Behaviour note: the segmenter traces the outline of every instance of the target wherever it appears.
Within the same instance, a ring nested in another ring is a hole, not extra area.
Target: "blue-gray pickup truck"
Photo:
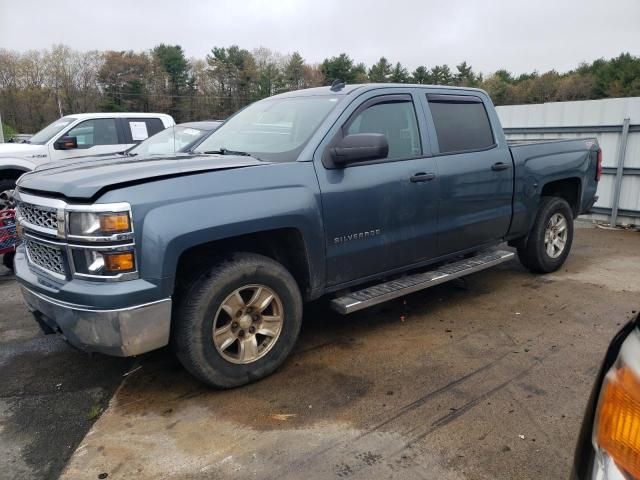
[[[302,324],[303,302],[329,295],[331,306],[340,313],[348,313],[510,260],[516,254],[495,247],[505,241],[516,248],[521,262],[533,272],[546,273],[561,267],[572,244],[574,218],[592,207],[601,170],[601,152],[595,139],[584,139],[507,143],[490,98],[483,90],[419,85],[346,85],[337,82],[333,86],[290,92],[261,100],[239,111],[191,152],[166,156],[108,157],[89,162],[59,162],[21,177],[16,190],[17,212],[23,242],[16,252],[15,271],[30,309],[44,330],[59,333],[82,350],[122,356],[136,355],[171,344],[184,366],[199,379],[218,387],[234,387],[273,373],[291,352]]]

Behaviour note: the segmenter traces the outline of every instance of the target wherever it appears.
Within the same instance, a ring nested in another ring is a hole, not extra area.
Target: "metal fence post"
[[[627,141],[629,132],[630,118],[624,118],[622,129],[622,134],[618,145],[617,160],[616,174],[614,186],[612,208],[610,223],[611,226],[616,226],[617,222],[618,209],[624,171],[624,165],[626,153]]]
[[[4,135],[3,131],[2,118],[0,113],[0,143],[4,143]]]

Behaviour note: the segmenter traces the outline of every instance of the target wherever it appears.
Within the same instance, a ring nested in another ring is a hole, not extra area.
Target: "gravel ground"
[[[123,371],[139,367],[125,380],[71,458],[61,478],[68,479],[106,478],[110,479],[299,478],[370,478],[509,479],[567,478],[582,412],[601,358],[614,332],[640,308],[640,233],[579,228],[570,259],[561,271],[544,277],[531,274],[514,261],[469,277],[463,282],[452,282],[346,317],[332,313],[321,303],[307,308],[300,342],[290,359],[276,374],[255,384],[229,391],[212,391],[192,379],[166,350],[137,358],[133,367],[123,360],[83,355],[68,348],[56,337],[39,337],[18,299],[15,284],[10,279],[0,283],[1,387],[0,478],[53,478],[92,423],[87,416],[101,407],[121,381]]]

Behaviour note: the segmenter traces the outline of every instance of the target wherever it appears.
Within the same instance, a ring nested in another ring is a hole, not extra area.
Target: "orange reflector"
[[[102,233],[115,233],[130,232],[130,222],[128,213],[118,213],[116,214],[106,214],[100,216],[100,229]]]
[[[599,446],[608,453],[618,466],[625,470],[635,478],[640,478],[640,381],[628,367],[624,367],[615,372],[615,377],[606,382],[600,401],[597,424],[597,441]]]
[[[130,271],[135,269],[134,255],[133,252],[121,252],[123,253],[105,254],[103,255],[104,261],[104,267],[106,271],[113,272],[123,272]]]

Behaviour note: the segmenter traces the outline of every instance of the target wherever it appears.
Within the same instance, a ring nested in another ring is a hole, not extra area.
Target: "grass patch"
[[[97,405],[94,405],[89,411],[86,416],[87,420],[91,421],[95,420],[99,417],[102,412],[103,408]]]

